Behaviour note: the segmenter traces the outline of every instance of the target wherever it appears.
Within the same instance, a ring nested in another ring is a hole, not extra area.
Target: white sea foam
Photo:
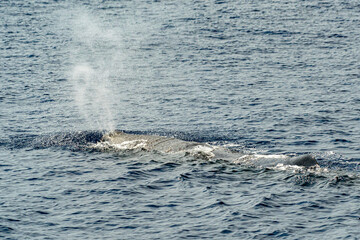
[[[145,149],[146,151],[147,147],[147,140],[141,139],[139,140],[125,141],[119,144],[117,144],[111,143],[107,141],[99,142],[91,146],[92,148],[100,150],[105,150],[109,149],[116,150],[126,150]]]
[[[209,159],[210,159],[216,156],[215,155],[213,152],[216,148],[215,146],[205,145],[198,145],[190,149],[184,151],[191,155],[196,156],[200,155]]]
[[[257,161],[255,160],[264,159],[269,160],[273,159],[276,160],[289,158],[288,157],[287,155],[276,155],[272,154],[268,155],[262,154],[246,154],[242,156],[233,161],[233,163],[251,163]]]

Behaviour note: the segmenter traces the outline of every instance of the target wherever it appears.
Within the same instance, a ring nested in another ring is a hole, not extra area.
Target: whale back
[[[236,163],[240,163],[261,166],[273,166],[279,163],[286,165],[294,165],[308,167],[316,165],[318,163],[314,157],[308,154],[290,158],[290,157],[283,155],[253,155],[244,154],[240,152],[232,151],[224,147],[212,146],[208,144],[191,141],[185,141],[177,138],[152,135],[130,134],[118,131],[105,134],[100,141],[120,146],[121,149],[129,149],[140,148],[147,151],[155,151],[163,153],[172,153],[183,152],[197,158],[220,160],[224,160]]]
[[[172,152],[177,152],[187,150],[193,147],[200,146],[207,146],[209,145],[190,141],[186,141],[178,139],[172,137],[168,137],[152,135],[129,134],[122,132],[118,131],[114,131],[103,136],[102,141],[106,141],[112,144],[121,144],[138,141],[143,143],[142,147],[146,150],[163,152],[167,153]]]
[[[303,155],[291,158],[286,161],[286,164],[289,165],[293,165],[309,167],[318,164],[318,163],[315,158],[311,155],[309,154],[305,154],[307,155]]]

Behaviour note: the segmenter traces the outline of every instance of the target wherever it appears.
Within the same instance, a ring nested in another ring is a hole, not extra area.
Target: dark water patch
[[[264,208],[279,208],[282,206],[276,203],[277,202],[270,201],[272,200],[268,198],[264,198],[260,203],[258,203],[253,207],[256,209],[261,208],[259,209]]]
[[[162,208],[173,208],[179,206],[175,204],[172,204],[160,205],[148,204],[150,205],[145,205],[145,207],[152,208],[157,208],[155,209]]]
[[[45,135],[24,134],[12,136],[10,137],[10,141],[5,145],[11,149],[16,149],[27,148],[40,149],[54,147],[59,147],[72,150],[83,150],[88,149],[89,144],[94,143],[100,141],[105,131],[76,131],[72,132],[68,132],[56,133]]]
[[[179,178],[180,181],[187,181],[191,179],[191,173],[181,173],[178,178]]]
[[[45,179],[52,178],[52,177],[61,178],[73,176],[80,176],[87,173],[81,170],[51,170],[47,172],[43,175],[44,180]],[[34,179],[37,180],[39,179]]]
[[[352,143],[352,141],[344,139],[336,139],[332,140],[332,142],[341,144],[342,143]]]
[[[0,167],[11,167],[13,165],[7,164],[0,164]]]
[[[225,229],[220,232],[223,234],[229,234],[233,232],[234,231],[232,231],[228,229]]]
[[[0,223],[0,233],[10,233],[14,231],[15,229],[8,226],[2,225]]]
[[[181,164],[180,163],[168,162],[169,163],[164,163],[162,164],[158,167],[157,167],[154,168],[148,171],[152,172],[156,172],[158,171],[163,172],[175,170],[176,168],[181,166]]]
[[[144,185],[140,185],[141,188],[148,191],[160,191],[164,189],[163,186],[156,184],[148,184]]]
[[[294,181],[295,183],[296,184],[302,186],[314,186],[312,185],[316,184],[316,176],[315,176],[311,174],[307,175],[304,175],[296,176]]]
[[[136,169],[132,169],[125,172],[123,176],[116,178],[116,180],[114,181],[122,180],[127,182],[144,180],[153,179],[154,176],[158,173],[149,171],[147,169],[143,169],[146,167],[143,165],[140,166],[137,166]],[[108,181],[110,180],[105,180]]]
[[[10,218],[1,218],[1,220],[12,222],[19,222],[22,220]]]
[[[50,213],[46,211],[39,210],[35,212],[41,215],[46,215],[50,214]]]
[[[51,201],[56,200],[58,199],[56,197],[52,197],[42,196],[42,199],[47,200],[53,200]]]
[[[33,141],[36,139],[37,135],[31,134],[20,134],[22,135],[12,136],[10,137],[9,142],[5,142],[6,146],[7,147],[11,149],[18,149],[32,147],[33,145]]]
[[[354,186],[358,184],[360,180],[359,176],[353,175],[355,176],[341,175],[336,175],[329,180],[328,185],[330,187],[350,186]]]
[[[317,160],[321,167],[336,171],[338,170],[341,171],[349,171],[349,173],[353,173],[354,174],[359,173],[360,167],[360,159],[358,158],[347,158],[343,156],[336,154],[328,154],[324,153],[326,154],[315,154],[315,156]]]
[[[45,148],[54,146],[57,147],[63,147],[73,149],[81,149],[85,147],[90,143],[95,143],[101,140],[102,137],[104,133],[103,131],[77,131],[79,132],[75,132],[63,133],[53,134],[50,136],[46,136],[38,138],[35,139],[34,146],[36,148]]]
[[[220,200],[216,200],[216,202],[209,205],[204,208],[211,208],[209,209],[216,208],[229,206],[231,205],[226,204],[224,201]]]
[[[30,178],[28,178],[24,180],[31,181],[42,181],[43,179],[44,178],[32,177]]]
[[[296,145],[302,145],[309,146],[318,144],[318,141],[314,140],[307,140],[305,141],[296,141],[291,144]]]
[[[131,190],[122,190],[121,193],[121,195],[128,196],[144,195],[146,194],[139,191]],[[115,191],[111,190],[109,191],[112,193]]]

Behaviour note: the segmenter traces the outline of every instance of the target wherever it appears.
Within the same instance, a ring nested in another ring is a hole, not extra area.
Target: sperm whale
[[[279,163],[286,165],[294,165],[308,167],[318,164],[316,160],[313,156],[308,154],[294,157],[292,157],[281,155],[276,155],[272,157],[261,155],[246,155],[239,153],[241,152],[234,151],[224,147],[210,145],[210,144],[191,141],[185,141],[177,138],[160,136],[154,135],[132,134],[125,133],[121,131],[112,131],[114,132],[107,133],[103,135],[100,142],[115,146],[120,149],[132,149],[139,148],[146,151],[151,151],[163,153],[178,153],[182,152],[195,157],[211,160],[225,160],[233,162],[249,161],[249,159],[255,159],[262,165],[273,165]]]

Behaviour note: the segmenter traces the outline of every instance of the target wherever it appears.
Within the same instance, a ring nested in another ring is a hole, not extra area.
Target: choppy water
[[[151,1],[87,1],[79,4],[74,1],[14,1],[0,1],[0,120],[0,237],[6,239],[269,239],[357,239],[360,234],[360,165],[360,82],[360,4],[356,1]],[[210,143],[249,153],[299,155],[309,152],[317,158],[321,168],[313,169],[251,167],[222,161],[207,161],[179,155],[154,153],[136,150],[102,151],[88,147],[101,139],[104,130],[121,129],[133,133],[173,136],[186,140]]]

